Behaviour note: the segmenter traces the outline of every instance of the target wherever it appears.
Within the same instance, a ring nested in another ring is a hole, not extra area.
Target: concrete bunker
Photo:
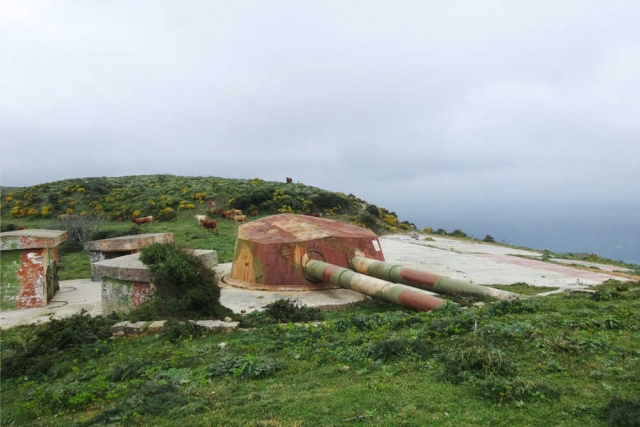
[[[146,234],[132,235],[93,241],[84,244],[84,249],[89,251],[91,266],[91,280],[95,282],[100,282],[100,277],[94,268],[95,263],[137,253],[142,247],[147,246],[153,243],[173,243],[174,239],[172,233],[155,233],[153,234]]]
[[[0,286],[1,292],[0,309],[5,310],[40,307],[45,307],[59,289],[58,268],[58,246],[67,239],[66,231],[39,229],[26,229],[0,233],[0,267],[1,271]]]
[[[148,267],[139,260],[139,252],[93,263],[93,271],[100,277],[101,285],[102,307],[103,316],[112,313],[126,313],[138,307],[149,298],[155,289]],[[194,256],[208,268],[213,269],[217,264],[217,250],[201,250],[187,249],[186,251]]]

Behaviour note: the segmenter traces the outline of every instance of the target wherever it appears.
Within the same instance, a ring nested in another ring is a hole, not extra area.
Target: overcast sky
[[[418,215],[491,215],[517,205],[522,210],[543,206],[561,211],[593,206],[640,207],[640,3],[636,1],[264,1],[96,1],[54,1],[0,0],[0,129],[2,185],[24,186],[67,178],[151,174],[248,178],[282,181],[289,175],[297,182],[353,194],[419,222]]]

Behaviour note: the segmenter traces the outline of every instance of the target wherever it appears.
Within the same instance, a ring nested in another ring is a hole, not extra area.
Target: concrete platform
[[[425,241],[426,234],[416,239],[403,235],[381,236],[380,242],[387,261],[401,263],[406,266],[457,279],[467,280],[482,285],[500,284],[505,285],[521,282],[534,286],[550,286],[559,288],[557,292],[572,289],[584,289],[609,279],[630,280],[605,270],[611,266],[594,263],[603,271],[592,272],[570,266],[524,258],[514,255],[523,255],[541,259],[542,253],[489,244],[462,241],[446,238],[429,236],[434,241]],[[101,285],[88,279],[59,282],[61,289],[47,307],[0,312],[1,329],[5,329],[18,325],[45,322],[52,316],[59,318],[72,315],[84,309],[93,315],[101,315]],[[223,286],[221,290],[221,303],[236,313],[246,313],[257,310],[280,298],[287,298],[309,306],[320,307],[347,306],[364,298],[361,294],[346,289],[317,291],[282,292],[253,291]],[[230,274],[231,262],[215,266],[219,277]]]

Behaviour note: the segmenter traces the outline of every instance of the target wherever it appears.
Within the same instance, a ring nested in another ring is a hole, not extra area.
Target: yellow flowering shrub
[[[337,206],[329,209],[324,209],[324,212],[328,215],[332,216],[336,215],[336,214],[339,210],[340,212],[341,206]]]
[[[284,205],[278,209],[278,213],[288,213],[292,214],[294,213],[293,209],[289,206],[288,205]]]
[[[397,217],[394,216],[389,214],[384,214],[383,221],[385,222],[393,227],[397,227],[398,225],[398,221]]]

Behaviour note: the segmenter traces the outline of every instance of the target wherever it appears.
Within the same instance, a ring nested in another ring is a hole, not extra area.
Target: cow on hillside
[[[153,216],[146,216],[148,217],[134,218],[132,219],[132,223],[133,221],[136,225],[151,224],[153,223]]]
[[[217,225],[217,221],[213,220],[205,220],[201,221],[201,225],[208,231],[211,230],[217,232],[218,232]]]

